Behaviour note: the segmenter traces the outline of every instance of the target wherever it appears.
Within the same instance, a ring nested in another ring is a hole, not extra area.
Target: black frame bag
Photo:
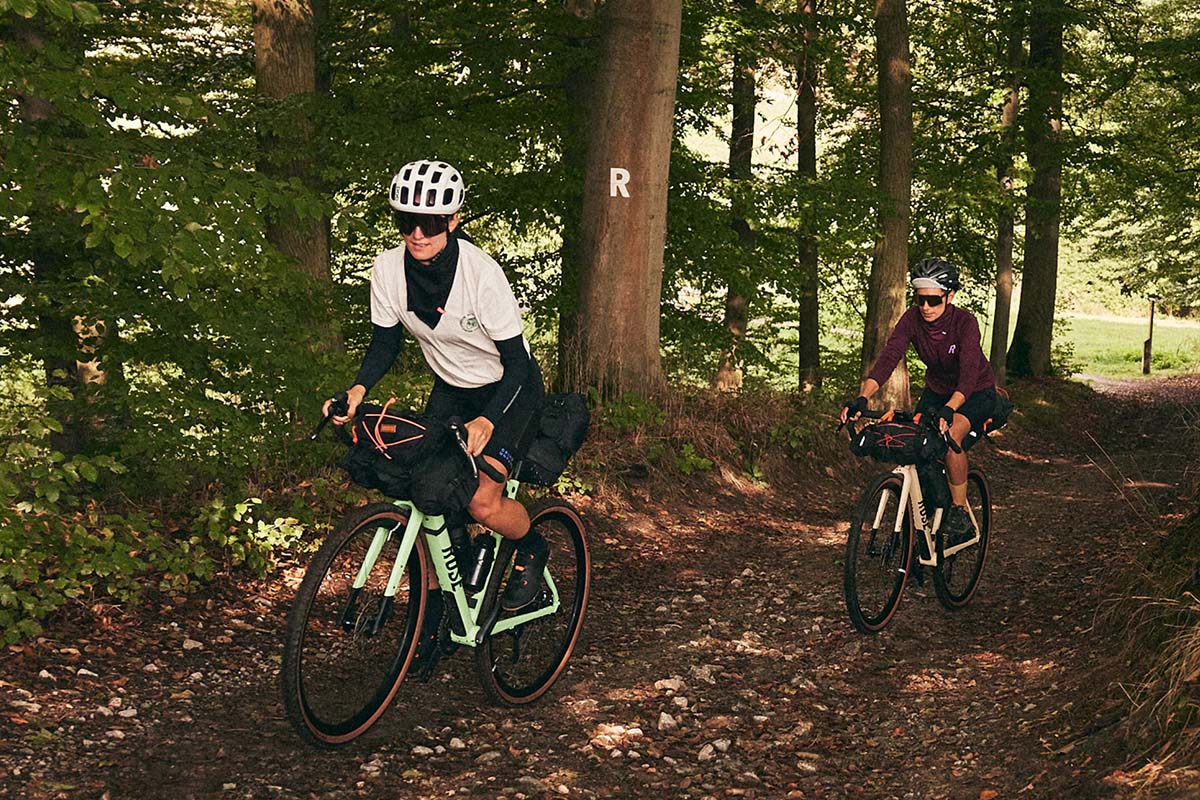
[[[466,455],[456,444],[452,444],[418,463],[412,468],[410,498],[414,506],[427,515],[433,516],[437,515],[444,516],[452,526],[462,521],[466,509],[479,486],[479,480]]]

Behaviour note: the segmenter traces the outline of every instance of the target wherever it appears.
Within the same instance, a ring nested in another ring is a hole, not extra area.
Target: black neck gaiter
[[[431,328],[435,328],[442,317],[447,300],[454,282],[459,256],[459,247],[456,234],[449,233],[446,247],[428,263],[417,261],[406,248],[404,256],[407,299],[408,309]]]

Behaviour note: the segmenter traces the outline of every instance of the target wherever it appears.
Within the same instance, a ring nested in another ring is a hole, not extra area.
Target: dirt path
[[[996,539],[981,589],[967,610],[944,612],[929,589],[908,592],[896,620],[882,636],[863,637],[849,627],[841,597],[841,548],[852,495],[845,482],[866,477],[847,462],[838,477],[784,490],[714,493],[712,482],[679,492],[667,509],[649,497],[618,510],[583,504],[593,530],[595,585],[584,647],[553,694],[535,707],[514,712],[486,704],[465,653],[449,661],[425,708],[394,708],[364,740],[333,754],[304,747],[283,717],[275,686],[283,621],[296,571],[282,570],[271,582],[226,584],[181,604],[98,626],[67,625],[54,637],[0,654],[0,797],[183,798],[667,797],[1062,798],[1108,797],[1118,791],[1102,780],[1127,759],[1111,731],[1125,700],[1110,671],[1119,643],[1092,624],[1144,530],[1137,497],[1171,496],[1188,467],[1179,440],[1157,424],[1167,405],[1127,393],[1115,398],[1125,413],[1080,416],[1115,462],[1082,436],[1069,452],[1028,433],[1007,433],[975,458],[992,478]],[[1158,392],[1191,400],[1200,387],[1179,381]]]

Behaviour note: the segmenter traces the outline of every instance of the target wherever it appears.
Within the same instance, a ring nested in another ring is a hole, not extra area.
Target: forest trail
[[[841,555],[847,516],[862,483],[879,465],[835,464],[834,477],[766,490],[735,481],[679,489],[666,506],[645,494],[619,509],[581,502],[592,530],[596,579],[583,643],[563,680],[535,707],[514,711],[487,705],[465,652],[446,662],[425,709],[393,708],[365,739],[336,752],[316,752],[302,743],[282,715],[276,681],[292,569],[257,583],[224,583],[169,609],[146,609],[102,627],[69,624],[0,658],[0,797],[174,798],[678,797],[825,798],[1079,798],[1119,796],[1120,788],[1106,779],[1128,759],[1114,732],[1126,703],[1113,668],[1121,634],[1096,622],[1158,522],[1157,510],[1177,496],[1192,464],[1170,419],[1186,407],[1195,415],[1200,379],[1105,384],[1101,407],[1080,412],[1078,435],[1047,437],[1025,425],[972,453],[992,481],[995,538],[979,593],[966,610],[946,613],[928,588],[910,587],[894,622],[881,636],[861,636],[850,627],[841,596]]]

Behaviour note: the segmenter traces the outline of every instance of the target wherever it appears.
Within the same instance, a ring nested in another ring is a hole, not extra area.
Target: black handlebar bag
[[[445,423],[435,418],[393,408],[394,398],[382,406],[375,404],[363,404],[358,407],[350,432],[351,445],[339,464],[354,483],[369,489],[377,489],[391,498],[408,499],[411,493],[413,471],[420,464],[453,445]]]
[[[882,420],[872,425],[865,425],[850,441],[850,448],[855,455],[862,457],[871,457],[879,462],[906,465],[943,456],[947,446],[944,440],[927,426],[913,421],[910,415],[895,414],[891,419]]]

